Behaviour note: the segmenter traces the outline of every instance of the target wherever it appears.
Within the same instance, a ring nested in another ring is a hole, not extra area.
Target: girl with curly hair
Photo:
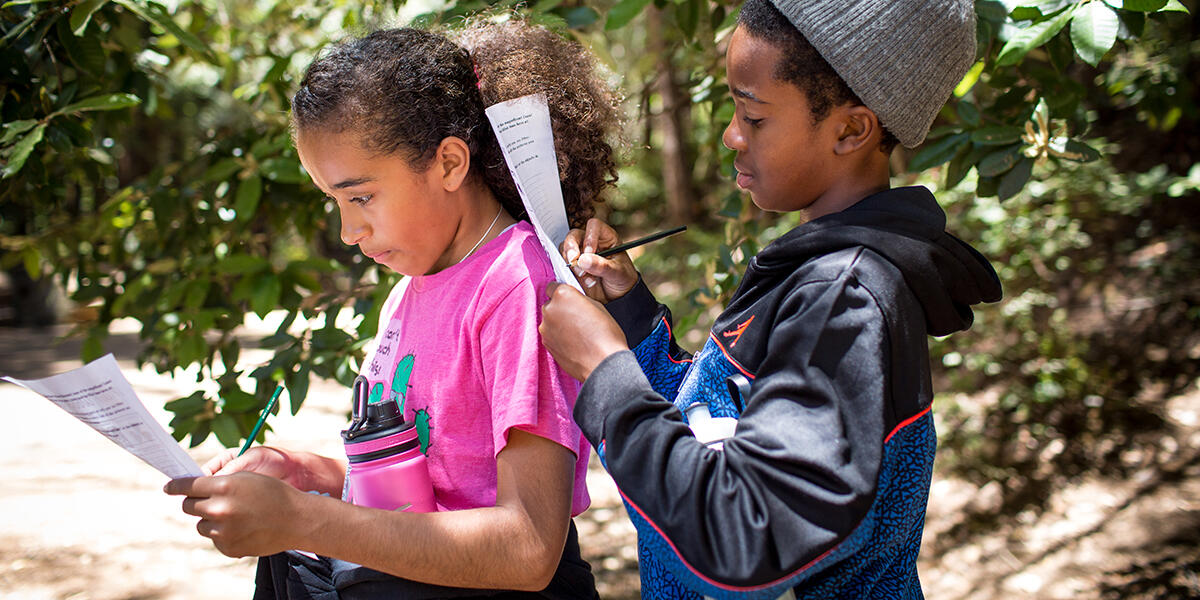
[[[292,104],[293,137],[302,163],[316,185],[339,207],[342,240],[378,263],[405,275],[384,304],[379,330],[361,373],[373,388],[394,390],[406,421],[417,422],[438,510],[424,513],[378,510],[340,501],[346,477],[345,460],[271,447],[255,447],[240,457],[229,451],[204,466],[214,476],[169,482],[167,492],[185,496],[184,511],[201,518],[197,529],[228,556],[261,555],[255,598],[504,597],[595,598],[597,593],[588,563],[581,558],[573,518],[589,506],[585,477],[590,448],[570,415],[580,384],[559,368],[542,344],[538,332],[542,292],[554,273],[530,223],[484,111],[486,106],[537,92],[547,96],[568,220],[579,228],[616,177],[612,143],[619,124],[616,96],[588,51],[546,29],[514,20],[479,24],[445,35],[411,28],[378,31],[327,49],[310,65]]]

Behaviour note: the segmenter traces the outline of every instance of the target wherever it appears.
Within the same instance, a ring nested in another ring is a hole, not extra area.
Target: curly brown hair
[[[472,169],[513,217],[525,218],[523,205],[484,111],[485,106],[534,93],[545,94],[549,106],[566,211],[572,227],[581,227],[594,212],[593,203],[603,201],[602,193],[618,180],[613,148],[621,125],[619,97],[588,50],[542,27],[515,18],[504,22],[476,21],[463,28],[442,33],[410,28],[382,30],[329,47],[310,65],[292,102],[292,128],[360,132],[366,149],[373,152],[402,155],[415,170],[427,169],[441,140],[454,135],[466,142],[471,151]]]

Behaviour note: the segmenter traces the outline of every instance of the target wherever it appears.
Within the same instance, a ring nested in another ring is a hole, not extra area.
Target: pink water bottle
[[[354,402],[351,425],[341,433],[349,463],[346,500],[356,505],[392,510],[415,512],[433,512],[437,510],[425,456],[421,451],[417,431],[414,424],[405,422],[396,402],[391,399],[368,403],[369,383],[364,377],[358,376],[353,385]]]

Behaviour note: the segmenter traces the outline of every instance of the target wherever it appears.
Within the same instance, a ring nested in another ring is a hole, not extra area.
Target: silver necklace
[[[473,253],[483,242],[490,233],[498,221],[499,216],[503,211],[503,206],[501,206],[490,225],[483,235],[469,251],[458,261],[454,264],[459,264]]]

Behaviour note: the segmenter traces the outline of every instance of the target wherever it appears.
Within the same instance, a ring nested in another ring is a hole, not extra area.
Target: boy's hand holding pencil
[[[622,244],[615,230],[603,221],[594,218],[589,220],[583,230],[574,229],[569,232],[560,249],[565,259],[569,263],[588,296],[602,303],[606,303],[624,295],[638,283],[639,275],[625,250],[683,231],[687,227],[679,227]]]

